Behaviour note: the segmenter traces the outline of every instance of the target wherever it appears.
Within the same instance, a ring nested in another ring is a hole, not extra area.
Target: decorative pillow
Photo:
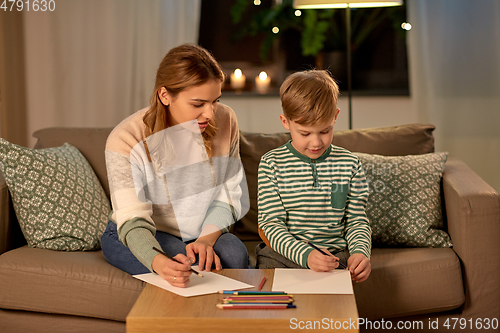
[[[110,210],[110,205],[102,187],[93,170],[83,155],[73,146],[66,143],[59,147],[42,149],[30,149],[13,144],[0,138],[0,166],[11,194],[14,208],[23,233],[30,247],[69,251],[88,250],[100,249],[100,238],[106,227]]]
[[[418,155],[396,156],[386,156],[355,153],[361,161],[369,186],[369,195],[366,212],[372,228],[372,237],[373,245],[380,246],[408,246],[431,247],[451,247],[452,243],[448,234],[442,230],[443,224],[440,189],[440,183],[448,153],[443,152]]]

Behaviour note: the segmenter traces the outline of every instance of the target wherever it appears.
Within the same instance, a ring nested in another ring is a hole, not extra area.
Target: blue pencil
[[[324,252],[324,251],[313,244],[307,241],[306,243],[316,250],[325,255],[329,255],[328,254]],[[339,265],[340,266],[345,269],[347,268],[342,262],[338,261]]]

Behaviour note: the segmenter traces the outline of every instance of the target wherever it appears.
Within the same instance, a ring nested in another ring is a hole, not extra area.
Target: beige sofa
[[[464,318],[471,327],[476,327],[478,320],[500,318],[500,199],[498,193],[462,162],[450,160],[446,164],[442,182],[443,208],[447,229],[453,241],[453,248],[374,248],[372,254],[372,274],[367,281],[354,286],[360,317],[372,321],[372,331],[380,331],[381,325],[397,325],[400,320],[420,323],[427,329],[439,320],[439,329],[431,332],[454,331],[443,326],[447,318]],[[61,252],[27,247],[17,222],[5,181],[0,178],[0,332],[124,332],[126,316],[143,288],[144,284],[106,262],[101,251],[81,252]],[[434,151],[433,125],[412,124],[403,126],[336,132],[333,143],[354,151],[387,155],[423,154]],[[251,208],[248,214],[231,230],[246,243],[254,264],[255,260],[254,247],[258,244],[256,199],[258,162],[263,153],[286,142],[289,138],[288,134],[241,133],[241,153],[250,192]],[[105,190],[109,194],[104,158],[104,145],[111,128],[50,128],[33,133],[38,139],[36,148],[56,147],[67,141],[82,152],[94,169]],[[362,331],[370,331],[369,326],[363,324]],[[455,331],[465,331],[455,324]]]

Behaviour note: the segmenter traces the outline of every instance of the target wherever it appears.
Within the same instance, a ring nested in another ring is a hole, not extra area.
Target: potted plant
[[[259,10],[255,12],[251,18],[242,23],[252,2],[248,0],[236,0],[231,10],[232,20],[236,28],[235,38],[243,38],[247,36],[254,36],[260,34],[264,36],[260,52],[260,56],[263,60],[267,59],[270,49],[274,42],[287,32],[294,31],[300,35],[301,52],[303,56],[317,56],[324,52],[346,52],[346,32],[345,9],[324,9],[318,10],[310,9],[298,11],[293,7],[293,0],[275,1],[258,6]],[[401,16],[402,9],[395,7],[381,8],[359,9],[352,11],[351,32],[351,51],[355,51],[367,38],[370,34],[380,23],[389,18],[393,21],[393,25],[398,25],[405,20]],[[276,26],[280,32],[273,31]]]

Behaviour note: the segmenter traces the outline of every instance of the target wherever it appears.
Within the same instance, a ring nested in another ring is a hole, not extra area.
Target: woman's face
[[[160,99],[164,105],[168,105],[169,109],[169,122],[172,126],[194,120],[197,120],[200,132],[204,132],[210,120],[214,117],[221,94],[221,81],[212,80],[197,86],[190,87],[182,91],[174,98],[167,92],[166,88],[162,87],[159,93]]]

